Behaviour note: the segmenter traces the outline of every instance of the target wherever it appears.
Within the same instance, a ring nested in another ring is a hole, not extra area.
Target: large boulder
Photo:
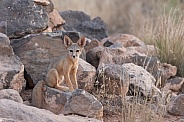
[[[14,51],[14,53],[18,56],[25,66],[26,73],[30,76],[29,80],[33,80],[34,84],[41,80],[44,80],[47,72],[47,69],[51,61],[57,58],[63,54],[66,50],[66,49],[61,39],[59,38],[53,38],[49,36],[43,35],[39,35],[35,36],[30,36],[26,38],[22,38],[13,40],[10,41],[12,41],[11,45],[12,44]]]
[[[134,92],[134,90],[139,90],[137,91],[135,92],[140,92],[143,96],[150,97],[151,97],[155,95],[161,95],[161,93],[159,89],[154,85],[156,81],[154,77],[142,67],[140,66],[138,66],[132,63],[127,63],[122,65],[122,68],[125,73],[125,74],[129,74],[129,78],[124,80],[128,80],[130,81],[130,85],[133,85],[132,92]],[[127,78],[126,76],[125,78]]]
[[[27,75],[24,77],[28,77],[30,78],[26,78],[30,80],[35,84],[39,81],[41,80],[45,80],[45,78],[49,64],[55,59],[66,53],[66,47],[65,47],[63,42],[60,37],[52,37],[45,35],[43,35],[39,34],[35,36],[31,36],[27,38],[16,39],[12,40],[12,44],[14,49],[15,54],[19,56],[21,61],[24,63],[26,72]],[[87,90],[93,89],[92,88],[96,71],[95,68],[88,63],[81,59],[79,61],[79,67],[77,73],[77,77],[79,85],[79,88]]]
[[[19,92],[21,91],[24,86],[25,88],[24,71],[24,65],[20,62],[19,58],[15,55],[14,55],[12,47],[11,47],[9,38],[4,34],[0,33],[0,57],[1,61],[0,68],[0,89],[8,89],[8,88],[16,90]]]
[[[90,39],[96,39],[100,40],[106,37],[107,37],[108,33],[107,26],[99,17],[95,18],[92,21],[90,17],[91,16],[86,15],[85,13],[81,11],[76,11],[69,10],[65,11],[61,11],[60,14],[62,18],[66,21],[66,23],[63,27],[65,30],[70,31],[77,31],[81,33],[83,35]]]
[[[97,75],[97,82],[99,82],[94,85],[97,85],[97,89],[99,86],[99,89],[105,89],[107,94],[111,94],[122,95],[120,96],[125,97],[129,89],[129,85],[130,81],[126,79],[129,79],[124,77],[129,77],[129,75],[124,72],[121,65],[115,64],[103,64],[103,66],[97,70],[98,74]]]
[[[92,118],[102,119],[103,115],[103,107],[102,105],[94,96],[87,92],[81,89],[78,89],[73,92],[71,97],[70,97],[65,105],[64,114],[66,115],[71,114],[75,114],[85,116]]]
[[[105,83],[104,85],[107,86],[106,90],[108,90],[112,95],[113,91],[115,94],[119,94],[118,93],[124,96],[127,94],[127,93],[129,89],[130,93],[133,93],[145,96],[146,97],[152,97],[154,94],[155,92],[155,95],[159,95],[160,93],[160,91],[154,84],[156,81],[154,77],[148,72],[143,68],[132,63],[126,63],[122,65],[112,64],[104,64],[104,66],[99,69],[98,70],[98,80],[100,84]]]
[[[172,115],[180,116],[184,116],[184,94],[180,94],[173,100],[175,101],[171,102],[168,108],[168,113],[170,113]]]
[[[104,64],[106,64],[110,63],[114,64],[118,64],[121,65],[125,63],[133,63],[135,64],[143,67],[149,72],[157,79],[159,78],[161,74],[160,71],[161,64],[158,58],[156,57],[151,56],[147,56],[145,53],[141,53],[136,50],[130,50],[129,48],[121,47],[122,48],[116,47],[107,47],[102,51],[101,56],[99,62],[98,68],[100,68],[104,62]],[[142,47],[143,49],[145,48],[143,47]]]
[[[23,103],[23,101],[19,93],[18,92],[18,91],[11,89],[2,89],[4,90],[0,90],[0,99],[7,99],[15,101],[21,103]]]
[[[58,122],[75,122],[73,121],[82,122],[88,122],[86,121],[95,122],[100,122],[100,120],[97,120],[93,118],[82,117],[78,116],[65,116],[61,114],[60,115],[56,115],[53,113],[47,110],[43,109],[39,109],[35,107],[33,107],[18,103],[14,101],[5,99],[0,99],[0,121],[2,117],[3,119],[4,120],[16,122],[20,121],[23,122]]]
[[[46,11],[42,5],[40,5],[36,4],[33,0],[1,0],[0,3],[0,9],[1,7],[0,16],[0,21],[5,21],[8,23],[7,28],[7,33],[8,37],[12,38],[16,38],[21,37],[27,34],[31,33],[35,33],[40,32],[45,29],[48,25],[48,15]]]
[[[46,109],[56,114],[66,114],[64,115],[73,114],[80,115],[93,118],[101,119],[103,116],[103,107],[101,103],[92,95],[86,91],[84,90],[78,89],[71,93],[72,92],[65,92],[58,90],[54,88],[51,88],[45,85],[44,86],[43,99],[43,103],[41,107],[42,108]]]
[[[64,107],[66,103],[69,98],[70,96],[71,98],[71,93],[69,92],[64,92],[57,89],[48,87],[49,86],[44,85],[44,90],[43,94],[42,98],[43,96],[43,101],[40,102],[43,102],[41,106],[40,107],[48,110],[56,114],[59,114],[64,113]]]

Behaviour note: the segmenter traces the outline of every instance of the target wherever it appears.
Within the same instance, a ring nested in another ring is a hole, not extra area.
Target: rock
[[[30,75],[30,78],[28,79],[32,79],[35,85],[38,81],[45,79],[46,73],[47,73],[47,69],[51,61],[65,53],[66,49],[61,39],[59,38],[53,38],[48,36],[42,35],[37,35],[35,36],[31,36],[27,38],[24,38],[12,40],[12,44],[15,54],[18,56],[25,66],[25,69],[28,75]]]
[[[95,47],[87,52],[86,55],[86,61],[96,68],[97,69],[99,65],[100,59],[101,56],[104,49],[104,47],[102,46],[97,46],[99,47]]]
[[[2,89],[4,90],[0,90],[0,99],[7,99],[15,101],[21,103],[23,103],[23,101],[21,97],[18,92],[18,91],[11,89]]]
[[[122,79],[127,82],[128,81],[129,81],[130,87],[129,91],[131,91],[131,93],[134,93],[135,90],[140,96],[140,94],[144,96],[149,98],[150,97],[154,95],[160,95],[161,92],[160,91],[154,84],[155,82],[155,78],[148,72],[143,68],[132,63],[126,63],[124,64],[123,64],[121,68],[121,72],[124,71],[122,72],[126,75],[121,75],[121,79]]]
[[[49,27],[53,30],[57,30],[57,28],[61,27],[61,25],[65,24],[65,20],[61,17],[56,9],[55,9],[50,13],[49,14]]]
[[[54,88],[51,88],[45,85],[44,88],[44,93],[43,91],[44,95],[43,104],[41,108],[43,108],[48,110],[56,114],[59,114],[64,113],[64,107],[66,103],[69,98],[70,96],[71,98],[71,93],[69,92],[65,92],[58,90]]]
[[[67,23],[63,26],[65,30],[70,31],[75,31],[75,29],[77,26],[79,24],[86,21],[90,21],[91,20],[89,15],[85,14],[84,12],[80,11],[66,10],[68,11],[63,11],[59,12],[61,16],[66,22]]]
[[[10,41],[8,37],[4,34],[0,33],[0,57],[1,61],[0,66],[0,90],[3,89],[8,89],[8,88],[16,90],[19,92],[21,92],[22,88],[25,87],[24,72],[24,66],[20,61],[18,57],[14,55],[12,47],[10,45]]]
[[[94,66],[93,68],[93,66],[82,59],[79,59],[79,64],[77,72],[77,78],[78,84],[80,89],[83,89],[90,92],[93,88],[95,80],[96,74],[96,70]]]
[[[0,33],[8,34],[7,33],[7,22],[5,21],[1,21],[0,24]]]
[[[181,87],[179,91],[179,93],[183,93],[184,95],[184,82],[181,86]]]
[[[175,76],[177,72],[177,67],[176,66],[172,66],[171,64],[164,63],[161,65],[162,77],[162,81],[164,82],[172,76]]]
[[[73,92],[71,97],[70,97],[65,105],[64,114],[66,115],[71,114],[75,114],[85,116],[92,118],[102,119],[103,115],[103,107],[101,103],[92,95],[85,91],[80,89],[78,89]]]
[[[103,107],[99,101],[92,95],[90,94],[86,91],[79,89],[78,89],[71,93],[72,92],[64,92],[57,89],[48,87],[49,86],[44,85],[43,99],[43,103],[41,107],[40,108],[46,109],[56,114],[63,114],[63,113],[67,115],[70,114],[75,114],[84,116],[89,117],[101,119],[103,115]],[[39,99],[38,97],[37,101]]]
[[[48,25],[48,17],[47,13],[43,7],[44,6],[38,5],[32,0],[1,0],[0,3],[0,9],[1,7],[0,16],[0,21],[5,21],[8,23],[7,28],[7,33],[8,37],[12,38],[16,38],[21,37],[27,34],[31,33],[35,33],[40,32],[45,29]],[[15,4],[12,4],[13,3]]]
[[[39,108],[29,106],[15,102],[11,100],[4,99],[0,99],[0,118],[3,118],[5,120],[12,120],[16,122],[20,121],[23,122],[37,122],[35,121],[44,122],[63,122],[70,122],[74,121],[81,122],[88,122],[86,121],[95,122],[100,122],[100,121],[93,118],[89,118],[77,116],[63,116],[62,114],[60,115],[56,115],[49,111],[44,109],[37,109]]]
[[[99,40],[93,39],[95,40],[91,40],[90,39],[89,44],[86,44],[85,49],[86,53],[93,49],[94,48],[100,46],[102,46],[101,42],[97,41]]]
[[[170,90],[174,92],[179,92],[181,88],[183,83],[184,83],[184,78],[178,77],[173,77],[175,78],[171,78],[167,80],[163,88],[165,90]]]
[[[149,56],[145,55],[147,54],[141,53],[140,53],[136,50],[129,50],[129,48],[121,47],[122,48],[114,47],[106,47],[102,52],[101,54],[99,63],[98,67],[99,69],[102,65],[102,63],[106,64],[110,63],[113,64],[117,64],[121,65],[125,63],[133,63],[135,64],[143,67],[149,72],[157,79],[161,76],[161,69],[160,71],[161,64],[158,58],[157,57]]]
[[[135,92],[139,92],[143,94],[143,96],[150,97],[152,97],[154,95],[160,95],[161,93],[160,91],[154,84],[156,80],[155,79],[152,75],[143,68],[132,63],[126,63],[122,65],[122,68],[124,72],[125,70],[125,74],[129,74],[129,79],[125,79],[130,81],[130,85],[133,85],[133,89],[131,90],[140,90]],[[127,78],[126,76],[125,78]]]
[[[46,5],[46,6],[43,6],[48,14],[51,13],[54,10],[54,5],[53,3],[52,0],[43,0],[43,1],[49,1],[50,4]],[[40,1],[40,0],[37,0],[37,1]],[[41,1],[42,1],[42,0]]]
[[[97,79],[99,83],[100,84],[95,84],[101,89],[105,89],[107,94],[111,94],[122,95],[120,96],[125,97],[129,89],[129,85],[130,81],[128,80],[129,76],[129,75],[124,72],[121,65],[115,64],[105,64],[96,72],[98,72]]]
[[[108,46],[107,47],[116,43],[122,44],[123,46],[127,48],[128,47],[143,46],[145,46],[144,42],[140,40],[136,37],[132,35],[128,34],[115,34],[115,35],[108,37],[102,40],[103,43],[104,41],[104,46]],[[106,41],[108,41],[108,45],[107,43]]]
[[[168,113],[172,115],[179,116],[184,116],[184,94],[179,94],[172,103],[171,102],[168,109]]]
[[[21,61],[24,63],[26,72],[28,74],[25,76],[29,77],[27,79],[31,80],[31,78],[35,85],[38,81],[43,80],[44,80],[46,75],[48,66],[49,66],[50,62],[57,58],[66,53],[66,48],[63,43],[63,41],[59,38],[54,38],[44,35],[38,34],[40,35],[32,36],[31,36],[27,38],[16,39],[12,40],[12,44],[14,49],[15,54],[19,56]],[[86,62],[81,59],[80,59],[79,63],[80,62],[77,74],[78,77],[77,78],[79,83],[79,87],[83,89],[90,90],[94,81],[95,73],[96,72],[95,68]]]
[[[113,94],[113,92],[116,94],[121,93],[122,96],[125,96],[129,90],[130,93],[135,93],[135,92],[140,95],[142,95],[146,97],[151,97],[154,95],[160,95],[161,92],[160,91],[154,84],[156,80],[155,79],[152,75],[143,68],[132,63],[126,63],[122,65],[112,64],[104,64],[104,66],[99,69],[98,70],[98,80],[100,84],[105,83],[107,84],[103,84],[107,86],[106,90],[110,91],[106,93]]]
[[[46,6],[50,4],[49,0],[34,0],[35,3],[40,4],[43,6]]]
[[[77,29],[77,31],[81,32],[81,34],[87,37],[87,38],[100,40],[108,36],[108,33],[107,26],[100,17],[97,17],[92,20],[90,21],[87,21],[80,23],[76,29]]]
[[[77,31],[79,32],[86,37],[90,39],[95,39],[100,40],[106,37],[107,37],[108,33],[107,26],[99,17],[95,18],[92,21],[90,17],[91,16],[86,15],[84,12],[80,11],[76,11],[68,10],[69,11],[64,11],[60,12],[61,17],[66,21],[66,23],[63,27],[65,30],[70,31]]]
[[[128,49],[130,51],[135,50],[140,53],[145,54],[149,57],[154,57],[158,56],[157,53],[158,52],[156,47],[153,45],[144,45],[146,46],[141,46],[127,47],[127,51]]]

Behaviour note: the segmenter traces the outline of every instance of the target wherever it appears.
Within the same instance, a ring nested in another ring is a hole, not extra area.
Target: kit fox
[[[48,72],[46,76],[46,84],[51,87],[54,88],[64,91],[73,91],[74,89],[78,89],[78,85],[76,75],[78,67],[78,63],[79,57],[86,43],[85,37],[81,36],[77,42],[78,43],[73,43],[71,39],[67,36],[64,36],[64,45],[66,46],[67,50],[67,54],[62,56],[58,59],[54,61],[49,65]],[[59,85],[65,80],[67,86],[63,86]]]
[[[73,91],[74,89],[78,89],[78,87],[76,75],[78,67],[78,63],[79,57],[86,43],[85,37],[81,37],[77,42],[78,43],[73,43],[71,39],[67,36],[64,36],[64,45],[65,45],[67,49],[67,53],[59,58],[55,60],[49,65],[48,70],[45,81],[43,80],[38,82],[34,88],[32,94],[32,105],[39,108],[42,108],[43,100],[44,85],[47,85],[53,88],[55,88],[64,91]],[[67,85],[68,86],[63,86],[59,85],[63,82],[64,79]]]

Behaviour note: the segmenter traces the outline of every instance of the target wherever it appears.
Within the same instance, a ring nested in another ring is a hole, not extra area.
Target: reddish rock
[[[61,27],[61,25],[65,24],[65,20],[61,17],[56,9],[55,9],[50,13],[49,14],[49,24],[48,28],[51,28],[53,30],[58,30],[56,29]]]

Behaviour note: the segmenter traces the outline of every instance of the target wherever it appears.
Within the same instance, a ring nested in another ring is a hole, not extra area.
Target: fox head
[[[69,56],[72,60],[79,59],[80,54],[82,53],[82,49],[83,49],[86,43],[85,37],[84,36],[80,37],[78,41],[76,42],[78,43],[73,43],[71,39],[67,36],[65,34],[64,39],[64,44],[67,48],[68,54]]]

